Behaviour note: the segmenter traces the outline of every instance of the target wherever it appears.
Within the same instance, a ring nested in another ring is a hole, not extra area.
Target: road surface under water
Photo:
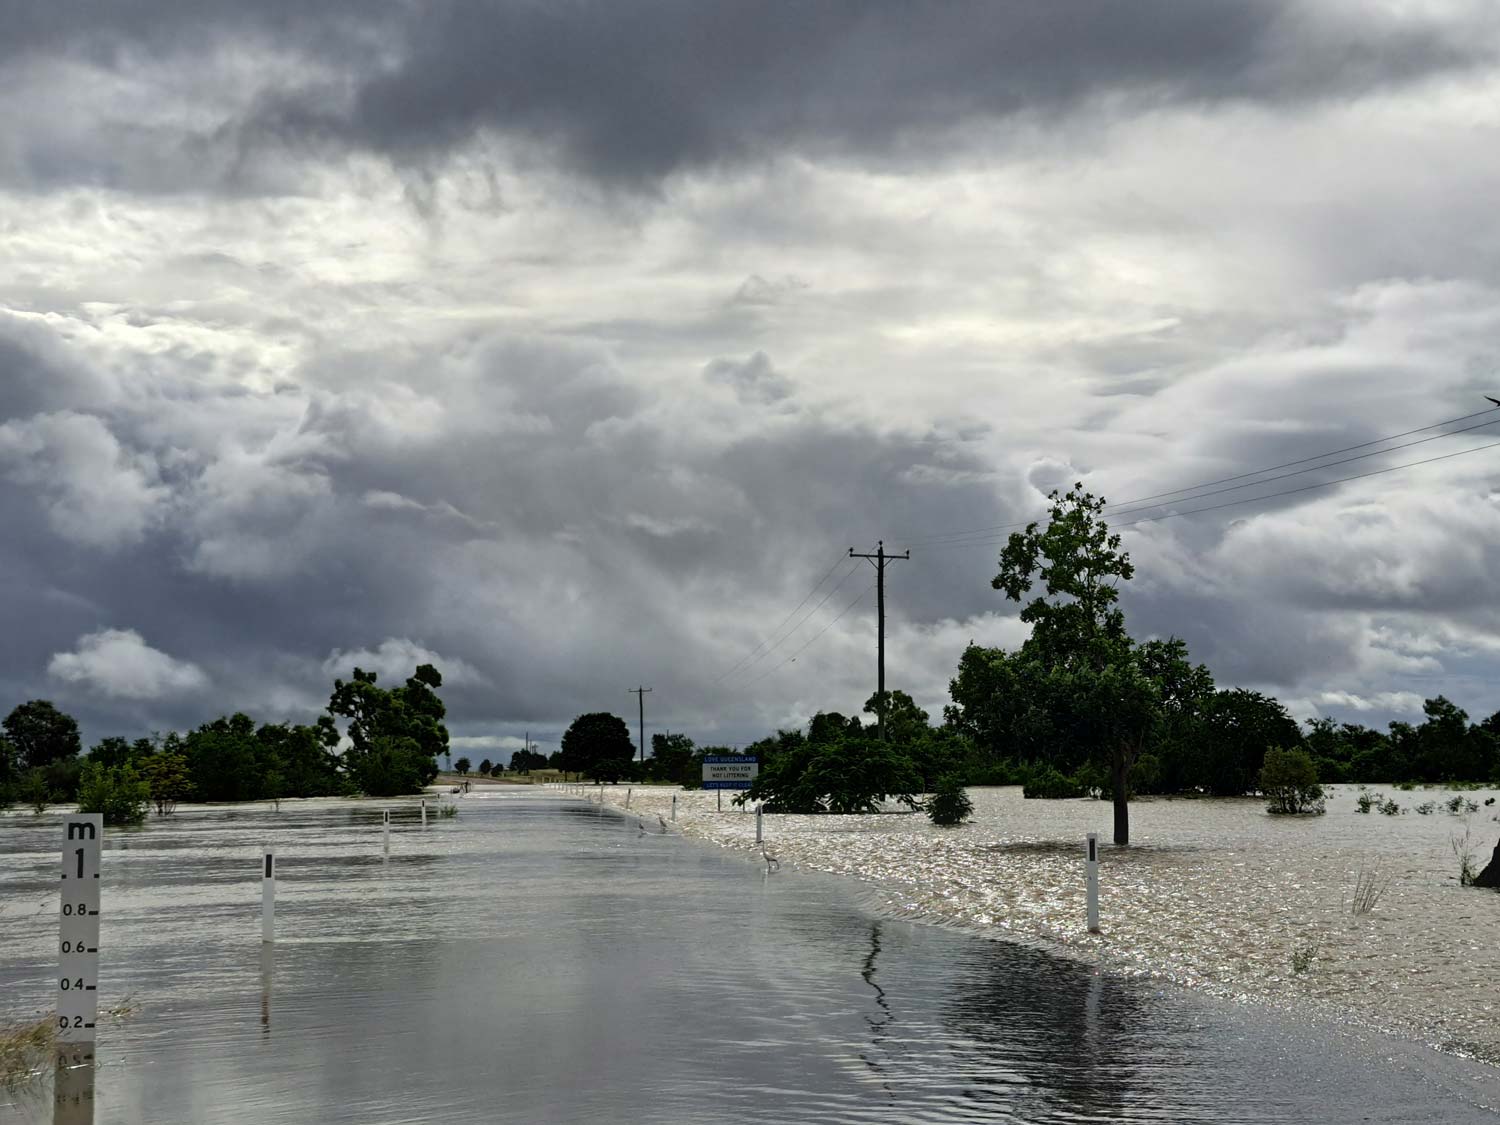
[[[419,824],[414,802],[284,802],[281,808],[196,808],[105,840],[101,1007],[132,997],[133,1015],[101,1023],[96,1072],[71,1076],[60,1104],[47,1077],[0,1095],[0,1121],[73,1122],[653,1122],[1487,1122],[1500,1120],[1496,1071],[1389,1040],[1351,1034],[1141,981],[1113,977],[1034,950],[878,916],[854,886],[826,876],[766,871],[763,865],[580,803],[516,791],[464,798],[457,817]],[[51,1006],[56,944],[58,818],[0,817],[0,1017],[17,1018]],[[277,943],[260,943],[260,852],[267,843],[278,850]],[[382,856],[381,809],[394,809],[391,855]]]

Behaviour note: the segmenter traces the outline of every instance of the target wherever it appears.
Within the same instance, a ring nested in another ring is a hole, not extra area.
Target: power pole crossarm
[[[640,761],[644,763],[645,753],[644,728],[644,694],[649,693],[653,690],[639,685],[637,689],[626,689],[631,693],[638,695],[639,709],[640,755]]]
[[[898,555],[884,553],[882,539],[877,546],[877,553],[856,553],[853,548],[849,548],[849,557],[869,559],[877,568],[877,693],[876,697],[877,737],[883,741],[885,737],[885,625],[884,602],[884,573],[887,563],[896,560],[910,560],[910,550]]]

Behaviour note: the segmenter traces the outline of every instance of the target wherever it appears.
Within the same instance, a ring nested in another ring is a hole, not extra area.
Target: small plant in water
[[[1389,887],[1390,876],[1383,877],[1379,869],[1367,870],[1362,863],[1357,874],[1356,884],[1350,905],[1351,913],[1358,915],[1368,914],[1372,912]]]
[[[1299,975],[1305,973],[1312,965],[1316,958],[1320,948],[1320,941],[1316,939],[1311,939],[1293,949],[1291,961],[1293,972]]]
[[[1436,807],[1435,802],[1429,801],[1415,807],[1415,811],[1420,815],[1430,815],[1435,811]]]
[[[1356,803],[1358,812],[1364,814],[1368,814],[1372,807],[1378,806],[1383,799],[1383,795],[1378,793],[1373,794],[1367,793],[1361,793],[1357,798]]]
[[[1378,806],[1379,812],[1384,815],[1393,816],[1400,814],[1402,811],[1401,806],[1393,799],[1388,799]]]
[[[456,818],[458,814],[458,808],[456,804],[452,803],[443,803],[438,806],[437,815],[441,818]]]
[[[1461,886],[1471,886],[1478,873],[1474,859],[1475,849],[1472,843],[1472,829],[1466,822],[1463,835],[1450,837],[1450,846],[1459,864],[1459,881]]]

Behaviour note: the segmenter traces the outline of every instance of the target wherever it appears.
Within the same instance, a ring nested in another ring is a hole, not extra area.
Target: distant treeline
[[[888,692],[886,745],[883,753],[876,739],[874,696],[865,705],[869,720],[828,711],[813,716],[806,729],[784,730],[742,748],[697,745],[686,734],[653,735],[651,756],[643,763],[625,758],[617,743],[616,755],[593,753],[569,761],[560,751],[549,756],[517,752],[511,768],[569,768],[585,776],[614,781],[668,781],[697,788],[705,755],[756,754],[765,773],[806,757],[808,751],[844,747],[848,770],[865,774],[872,792],[930,792],[939,776],[953,773],[966,785],[1023,785],[1034,797],[1106,796],[1111,780],[1083,742],[1067,739],[1064,723],[1022,739],[995,713],[999,702],[976,695],[983,664],[1006,655],[974,646],[966,654],[954,691],[960,702],[946,708],[946,722],[935,727],[904,691]],[[1299,749],[1311,756],[1321,782],[1500,783],[1500,711],[1473,725],[1464,711],[1442,696],[1425,701],[1423,723],[1392,722],[1387,732],[1328,718],[1309,719],[1305,732],[1275,698],[1243,689],[1214,690],[1211,680],[1200,682],[1201,691],[1164,724],[1130,771],[1132,793],[1234,796],[1254,793],[1268,748]]]
[[[182,735],[175,732],[132,740],[104,737],[83,759],[77,722],[47,700],[32,700],[13,709],[0,726],[0,807],[17,802],[38,806],[121,789],[133,804],[147,799],[165,813],[180,800],[233,801],[344,795],[390,796],[419,791],[437,775],[437,757],[448,750],[444,705],[437,693],[442,677],[432,665],[422,665],[399,688],[379,688],[376,674],[355,668],[351,681],[336,680],[327,711],[309,725],[259,723],[243,713],[218,718]],[[349,744],[341,754],[337,718],[346,719]]]

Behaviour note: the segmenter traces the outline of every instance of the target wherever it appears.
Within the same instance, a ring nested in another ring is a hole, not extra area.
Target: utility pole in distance
[[[885,738],[885,713],[886,705],[885,686],[885,628],[884,605],[884,570],[888,562],[899,559],[906,560],[911,558],[909,550],[900,555],[884,553],[882,539],[875,554],[857,553],[849,547],[849,557],[869,559],[877,569],[877,611],[878,631],[877,664],[878,668],[877,689],[877,736],[882,742]]]
[[[636,689],[628,689],[628,693],[637,694],[639,703],[640,761],[644,763],[645,753],[644,728],[644,694],[651,692],[653,689],[640,686]]]

